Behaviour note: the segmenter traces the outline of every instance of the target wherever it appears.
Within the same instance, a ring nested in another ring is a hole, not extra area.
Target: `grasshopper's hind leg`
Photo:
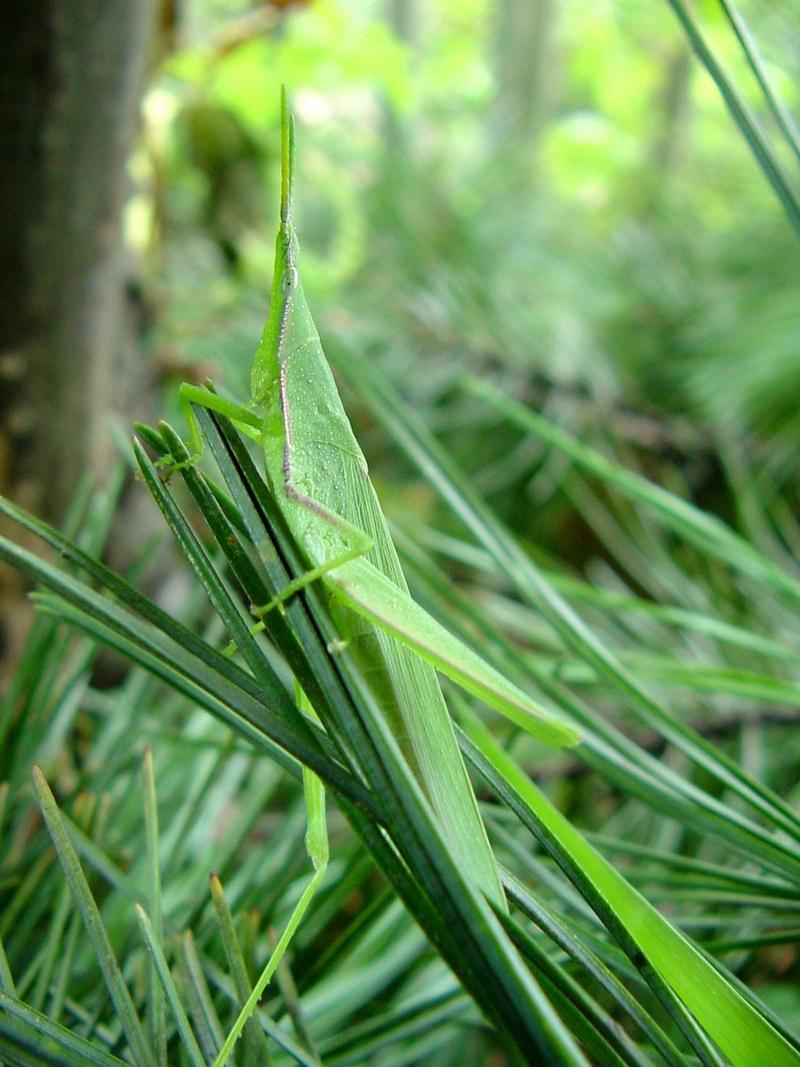
[[[367,555],[372,549],[374,544],[373,539],[362,530],[341,516],[331,511],[312,498],[297,491],[288,477],[283,485],[288,497],[316,515],[320,521],[327,523],[337,530],[343,543],[343,550],[317,564],[301,575],[289,582],[280,593],[264,606],[251,606],[251,613],[260,619],[276,607],[282,610],[284,604],[301,590],[344,564]]]
[[[280,938],[225,1041],[214,1063],[214,1067],[224,1067],[237,1041],[282,959],[302,919],[323,879],[328,866],[329,847],[325,809],[325,791],[321,780],[312,772],[304,766],[303,777],[307,822],[305,841],[307,851],[313,867],[314,873],[296,905]],[[317,717],[306,697],[298,687],[298,704],[312,719]]]
[[[344,564],[368,554],[374,545],[372,539],[355,527],[347,524],[353,542],[350,548],[312,568],[288,583],[268,604],[261,606],[252,606],[250,610],[255,617],[261,619],[275,608],[282,610],[287,601],[315,581]]]

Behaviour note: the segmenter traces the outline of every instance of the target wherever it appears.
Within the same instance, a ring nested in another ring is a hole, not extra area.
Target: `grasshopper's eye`
[[[286,266],[282,281],[283,292],[284,296],[290,295],[296,287],[298,279],[298,274],[297,269],[291,266]]]

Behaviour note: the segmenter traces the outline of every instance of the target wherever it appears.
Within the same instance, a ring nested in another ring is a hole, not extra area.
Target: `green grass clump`
[[[302,565],[245,444],[227,424],[197,410],[217,466],[216,481],[192,467],[182,472],[192,504],[161,480],[140,447],[139,467],[212,607],[211,615],[195,597],[184,625],[97,562],[98,541],[83,548],[4,503],[2,508],[60,553],[58,569],[5,541],[1,552],[46,588],[22,671],[38,685],[12,692],[5,710],[25,754],[13,753],[5,768],[3,1033],[21,1063],[31,1050],[72,1063],[90,1042],[96,1062],[212,1062],[306,882],[301,764],[313,767],[334,799],[332,864],[322,891],[235,1051],[241,1062],[402,1062],[460,1055],[481,1061],[498,1040],[524,1059],[603,1063],[798,1062],[791,1022],[767,1006],[781,989],[763,954],[795,942],[800,818],[780,795],[797,745],[784,723],[760,709],[787,707],[797,682],[787,621],[799,591],[793,574],[750,540],[482,384],[469,387],[492,417],[535,433],[569,460],[563,483],[615,548],[591,582],[531,554],[489,508],[375,369],[352,354],[338,360],[376,416],[451,511],[399,541],[420,600],[512,678],[581,725],[585,741],[566,757],[478,718],[478,709],[454,695],[464,753],[486,791],[482,810],[503,868],[511,916],[493,916],[453,866],[425,804],[344,650],[333,648],[326,608],[313,587],[267,620],[268,635],[252,634],[248,603],[265,603]],[[98,639],[137,665],[120,688],[98,693],[89,681]],[[320,712],[321,728],[297,712],[287,666]],[[145,436],[159,453],[187,454],[166,426]],[[23,761],[43,766],[35,781],[42,826]],[[192,509],[199,506],[207,526],[199,537]],[[454,560],[462,571],[458,588],[446,575]]]

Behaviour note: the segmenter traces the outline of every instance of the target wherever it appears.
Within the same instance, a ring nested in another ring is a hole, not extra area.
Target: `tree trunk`
[[[58,521],[82,474],[103,478],[113,454],[108,429],[110,409],[128,409],[131,352],[135,343],[119,222],[127,187],[126,170],[153,30],[152,0],[29,0],[0,7],[0,199],[5,209],[0,244],[0,491],[49,519]]]
[[[559,67],[553,46],[555,15],[554,0],[498,0],[494,63],[497,88],[495,103],[492,112],[492,140],[501,148],[508,145],[534,157],[538,136],[548,117],[552,103]]]
[[[684,144],[687,123],[690,115],[690,93],[694,62],[690,49],[681,43],[669,52],[665,58],[662,82],[654,100],[654,112],[661,117],[654,125],[658,132],[650,153],[651,165],[654,173],[662,177],[671,175],[679,163]]]
[[[114,364],[123,345],[126,295],[119,222],[126,189],[125,168],[132,141],[151,26],[149,5],[141,0],[29,0],[24,4],[7,6],[0,20],[0,138],[2,198],[7,212],[0,239],[0,370],[4,381],[2,403],[12,460],[10,483],[29,483],[27,493],[49,517],[59,517],[81,474],[103,475],[108,461],[107,414],[115,387]]]

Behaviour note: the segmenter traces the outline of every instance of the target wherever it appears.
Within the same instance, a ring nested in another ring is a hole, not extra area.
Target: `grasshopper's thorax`
[[[268,315],[251,370],[251,398],[255,405],[268,405],[277,392],[280,372],[280,347],[287,309],[287,304],[297,280],[297,270],[296,266],[298,245],[293,225],[289,222],[281,222],[276,241],[275,262]]]

